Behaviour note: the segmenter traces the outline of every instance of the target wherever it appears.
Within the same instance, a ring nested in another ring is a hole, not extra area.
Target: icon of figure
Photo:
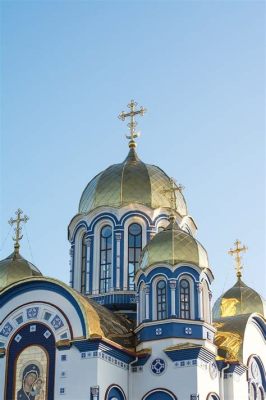
[[[22,385],[21,389],[17,392],[17,400],[36,400],[34,388],[34,385],[37,381],[39,377],[40,371],[38,367],[34,364],[29,364],[24,370],[22,376]]]
[[[43,384],[43,380],[40,378],[39,378],[35,381],[34,386],[34,391],[30,394],[35,395],[35,400],[45,400],[44,397],[44,390],[42,388]]]

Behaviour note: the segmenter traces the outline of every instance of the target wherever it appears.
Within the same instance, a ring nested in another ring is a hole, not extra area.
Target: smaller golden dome
[[[0,261],[0,290],[4,289],[5,287],[22,279],[34,276],[40,276],[42,275],[38,268],[28,261],[21,256],[18,251],[15,251],[5,259]]]
[[[239,278],[238,279],[234,286],[227,291],[221,296],[217,299],[214,305],[213,310],[213,319],[216,320],[227,317],[231,317],[239,315],[254,313],[254,312],[259,313],[264,316],[265,314],[264,309],[264,305],[265,301],[255,290],[249,287]]]
[[[208,258],[207,253],[203,246],[190,234],[181,230],[175,222],[171,222],[166,229],[158,233],[146,246],[143,250],[140,264],[140,268],[144,270],[145,269],[156,264],[166,264],[175,265],[182,262],[196,265],[202,268],[209,268]]]

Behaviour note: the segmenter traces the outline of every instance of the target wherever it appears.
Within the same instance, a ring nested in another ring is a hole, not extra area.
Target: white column
[[[176,317],[176,281],[172,280],[169,283],[170,288],[171,292],[171,316]]]
[[[146,295],[145,304],[146,306],[145,319],[149,319],[150,318],[149,313],[149,298],[150,288],[151,287],[147,286],[145,288],[145,297]]]
[[[120,288],[120,271],[121,267],[120,263],[121,255],[121,242],[122,234],[120,233],[115,233],[116,243],[116,281],[115,286],[116,290],[119,290]]]
[[[211,305],[212,301],[212,293],[211,291],[207,292],[209,293],[209,304],[208,311],[209,309],[208,322],[211,323],[212,323],[212,309]]]
[[[85,242],[86,246],[87,246],[86,253],[86,293],[90,292],[89,291],[90,277],[90,266],[91,252],[91,248],[92,240],[91,238],[87,238]]]
[[[203,307],[202,290],[202,285],[199,281],[197,284],[198,300],[198,307],[199,319],[202,320],[203,318]],[[196,317],[195,315],[194,317]]]
[[[99,386],[93,386],[95,387],[91,387],[91,391],[92,399],[95,400],[99,400]]]
[[[135,298],[137,311],[137,327],[140,323],[140,298],[139,294],[136,294]]]
[[[70,258],[69,262],[70,270],[70,286],[73,287],[74,281],[73,283],[74,277],[74,270],[73,272],[74,266],[74,246],[71,246],[71,249],[69,251]]]

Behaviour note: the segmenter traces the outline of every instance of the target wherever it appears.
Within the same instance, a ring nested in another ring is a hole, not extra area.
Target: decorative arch
[[[210,300],[211,292],[210,292],[208,283],[204,278],[201,282],[202,294],[201,298],[202,306],[202,316],[203,320],[209,323],[211,323],[211,314],[212,316],[211,307],[211,302]]]
[[[106,392],[105,396],[105,400],[126,400],[126,397],[124,392],[122,388],[118,385],[112,384],[114,385],[109,386]]]
[[[195,282],[191,275],[186,273],[187,274],[181,274],[178,278],[177,289],[178,297],[177,295],[178,305],[178,312],[179,318],[188,319],[195,319],[196,315],[196,303],[197,299],[195,295]],[[185,287],[184,282],[188,283],[187,287]]]
[[[6,380],[5,391],[5,398],[10,399],[17,398],[21,391],[28,391],[35,390],[38,384],[38,390],[42,391],[43,397],[49,400],[54,400],[54,394],[55,360],[55,351],[56,347],[53,333],[46,325],[35,322],[24,325],[21,329],[16,331],[10,341],[7,351],[7,372],[6,377],[15,377],[11,382]]]
[[[154,389],[150,391],[146,394],[144,396],[142,399],[143,400],[178,400],[176,396],[170,391],[166,389],[160,388],[156,389]]]
[[[254,400],[252,398],[252,394],[254,391],[255,395],[255,399],[257,399],[257,394],[261,394],[261,392],[263,396],[262,399],[266,398],[265,397],[264,394],[266,391],[266,377],[265,368],[259,356],[257,355],[251,355],[248,360],[248,377],[250,392],[250,400]]]
[[[97,223],[94,227],[94,236],[93,257],[92,280],[92,294],[99,294],[101,290],[100,285],[100,273],[101,267],[100,269],[101,261],[101,234],[104,227],[109,226],[112,232],[111,255],[110,254],[111,260],[111,270],[110,289],[114,287],[114,283],[113,281],[114,275],[113,271],[114,263],[114,225],[111,219],[106,217],[101,219],[97,221]]]
[[[157,275],[152,279],[152,290],[151,294],[150,301],[152,301],[152,320],[157,320],[158,302],[158,298],[157,294],[158,284],[160,281],[164,281],[165,282],[166,292],[166,303],[169,303],[168,301],[167,284],[168,279],[166,275],[161,273]],[[167,312],[169,308],[169,304],[166,307],[166,312]]]
[[[212,392],[213,393],[209,393],[206,399],[207,400],[220,400],[220,398],[217,394]]]

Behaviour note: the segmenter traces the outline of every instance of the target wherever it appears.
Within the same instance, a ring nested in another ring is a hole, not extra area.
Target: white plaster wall
[[[221,400],[248,400],[248,384],[246,380],[246,375],[245,373],[240,376],[238,374],[234,373],[232,374],[225,374],[224,385],[224,399],[221,398]]]
[[[99,358],[97,365],[98,379],[97,383],[100,388],[100,395],[99,400],[105,400],[105,394],[109,386],[115,384],[122,388],[128,400],[128,387],[129,377],[128,370],[123,369],[117,366],[111,364]]]
[[[56,366],[55,389],[55,400],[86,400],[90,399],[90,387],[97,385],[97,365],[98,359],[96,358],[81,359],[81,354],[77,348],[73,346],[70,350],[60,351],[56,351]],[[67,361],[61,361],[61,355],[65,354],[67,355]],[[65,387],[65,394],[60,395],[60,388]],[[61,377],[62,370],[66,372],[66,377]]]
[[[206,400],[205,399],[207,398],[208,394],[212,392],[218,394],[219,396],[219,372],[217,369],[217,374],[216,378],[213,379],[210,374],[209,369],[209,365],[211,364],[202,363],[202,367],[198,367],[197,382],[197,391],[200,395],[200,399]]]
[[[209,392],[215,392],[219,394],[219,387],[218,374],[216,379],[211,379],[207,365],[205,369],[200,365],[196,365],[180,367],[176,367],[172,361],[166,355],[163,350],[170,345],[173,340],[162,340],[152,344],[152,355],[144,366],[142,372],[130,372],[130,395],[129,400],[141,400],[144,395],[151,390],[157,388],[164,388],[170,390],[177,396],[178,400],[189,400],[191,394],[200,393],[200,399],[205,400]],[[155,358],[161,358],[165,361],[167,366],[165,372],[161,375],[155,375],[151,370],[150,365]],[[197,361],[201,364],[205,364],[199,360]]]
[[[249,357],[252,355],[257,354],[260,358],[266,369],[266,344],[265,339],[264,339],[260,330],[254,322],[253,323],[251,317],[248,321],[246,328],[244,337],[243,352],[243,362],[246,366],[247,365]]]

